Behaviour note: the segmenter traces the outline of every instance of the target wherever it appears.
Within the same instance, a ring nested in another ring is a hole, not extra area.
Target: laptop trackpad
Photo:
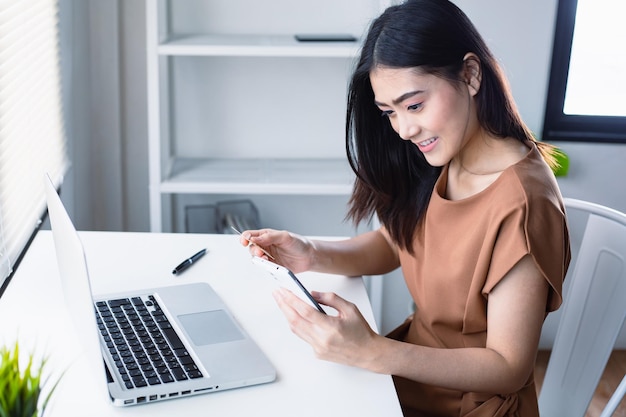
[[[181,315],[178,318],[195,345],[199,346],[233,341],[243,339],[243,335],[223,309],[203,312]]]

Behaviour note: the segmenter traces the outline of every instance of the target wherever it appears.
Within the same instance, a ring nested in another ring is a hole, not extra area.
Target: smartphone
[[[316,300],[312,296],[295,275],[289,269],[265,259],[254,256],[252,262],[266,270],[283,286],[291,290],[292,292],[324,314],[326,313]]]

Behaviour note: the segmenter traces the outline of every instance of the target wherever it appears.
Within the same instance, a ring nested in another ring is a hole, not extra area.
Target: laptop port
[[[180,394],[176,392],[175,393],[171,393],[170,392],[169,397],[175,397],[179,395]]]
[[[158,396],[156,395],[151,395],[149,398],[150,401],[154,401],[157,400]]]
[[[128,399],[124,401],[125,406],[126,405],[128,404],[132,404],[134,401],[134,399]]]
[[[140,397],[136,397],[138,398],[136,399],[138,404],[141,403],[145,403],[146,401],[146,397],[144,396]]]
[[[189,390],[184,390],[186,391],[182,391],[181,394],[184,395],[190,394],[192,392]]]

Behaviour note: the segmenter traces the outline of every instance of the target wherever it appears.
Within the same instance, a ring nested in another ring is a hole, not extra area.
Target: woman
[[[370,27],[350,86],[346,129],[348,158],[357,176],[348,214],[357,223],[376,214],[383,227],[341,242],[312,241],[291,233],[266,229],[245,232],[241,244],[252,242],[268,250],[282,264],[297,272],[311,270],[349,275],[377,275],[401,267],[417,311],[407,322],[386,338],[371,330],[354,305],[331,293],[313,293],[316,300],[337,310],[338,317],[324,316],[287,291],[277,290],[275,298],[295,333],[311,345],[319,358],[393,375],[405,416],[538,416],[537,401],[532,373],[544,316],[560,306],[562,284],[569,262],[569,240],[561,195],[550,167],[552,147],[535,141],[518,114],[503,75],[485,43],[467,17],[452,3],[440,0],[411,0],[386,10]],[[252,254],[265,256],[257,247],[251,246]]]

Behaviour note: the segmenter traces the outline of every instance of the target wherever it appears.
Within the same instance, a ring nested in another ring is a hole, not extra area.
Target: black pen
[[[202,250],[185,260],[177,266],[176,266],[172,272],[172,274],[179,274],[190,266],[196,261],[200,258],[205,255],[206,251],[206,249],[202,249]]]

